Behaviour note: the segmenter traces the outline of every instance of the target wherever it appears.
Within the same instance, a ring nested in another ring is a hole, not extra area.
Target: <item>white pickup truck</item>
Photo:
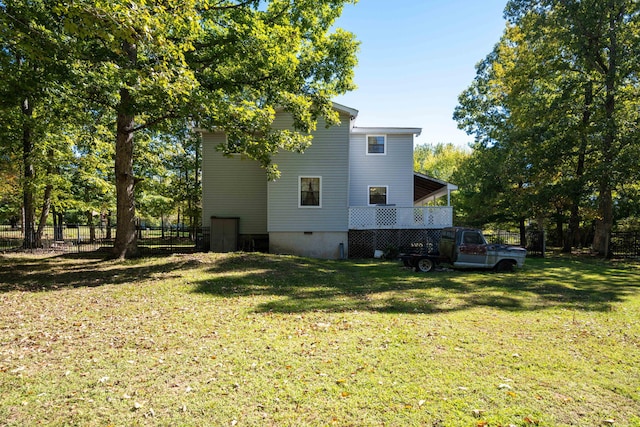
[[[416,271],[427,272],[433,270],[436,265],[443,263],[451,264],[455,268],[485,268],[497,271],[512,271],[514,267],[523,267],[526,255],[526,249],[520,247],[501,244],[488,244],[481,231],[477,229],[458,227],[450,227],[442,230],[437,252],[428,252],[405,254],[400,256],[406,266],[413,267]]]

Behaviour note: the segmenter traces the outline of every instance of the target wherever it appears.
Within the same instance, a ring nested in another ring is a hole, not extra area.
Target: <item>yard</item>
[[[640,267],[636,264],[571,258],[529,259],[524,269],[512,274],[450,271],[418,275],[395,262],[359,261],[324,261],[260,254],[194,254],[144,258],[118,263],[87,254],[41,257],[0,254],[0,425],[76,425],[99,426],[150,425],[287,425],[554,426],[640,426]]]

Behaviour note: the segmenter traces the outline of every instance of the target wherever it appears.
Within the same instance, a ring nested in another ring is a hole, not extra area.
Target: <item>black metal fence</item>
[[[615,258],[640,258],[640,231],[627,231],[623,232],[611,232],[610,257]],[[527,231],[527,243],[526,247],[529,256],[541,256],[546,249],[546,245],[543,233],[538,231]],[[485,233],[486,240],[491,243],[502,243],[514,245],[521,245],[519,233],[511,232],[498,231]]]
[[[519,232],[513,232],[498,230],[483,233],[488,243],[496,243],[517,246],[521,246],[527,248],[527,256],[536,257],[544,257],[546,249],[546,244],[544,232],[530,230],[526,232],[526,242],[523,243]]]
[[[612,232],[610,246],[611,255],[615,258],[640,258],[640,231],[630,231],[628,232]]]
[[[21,228],[8,225],[0,225],[0,251],[6,251],[24,249],[77,253],[94,251],[113,247],[116,229],[97,226],[93,228],[85,225],[68,224],[60,227],[46,226],[39,241],[35,240],[35,233],[27,233],[28,240]],[[373,230],[355,231],[351,230],[349,234],[350,257],[372,257],[377,249],[385,249],[392,246],[404,250],[414,247],[426,247],[437,243],[440,230]],[[209,249],[210,227],[195,228],[173,228],[141,228],[137,230],[138,246],[141,250],[161,250],[170,252],[187,251],[205,251]],[[640,230],[627,232],[613,232],[611,236],[611,255],[615,258],[640,258]],[[543,232],[528,231],[526,248],[529,256],[543,256],[546,249]],[[521,245],[520,234],[516,232],[493,231],[484,233],[488,242],[515,245]]]
[[[59,227],[45,226],[39,239],[34,231],[29,230],[25,233],[20,227],[15,228],[8,225],[0,225],[0,251],[8,251],[13,250],[52,251],[68,253],[90,252],[113,247],[116,232],[116,228],[107,229],[107,227],[67,224]],[[209,229],[205,227],[191,228],[144,228],[136,229],[139,250],[191,251],[204,249],[209,237]]]

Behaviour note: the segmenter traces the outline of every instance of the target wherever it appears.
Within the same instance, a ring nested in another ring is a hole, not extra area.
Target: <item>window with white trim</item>
[[[388,186],[368,186],[369,197],[369,205],[387,204]]]
[[[386,155],[386,135],[367,135],[367,155]]]
[[[321,207],[321,189],[322,179],[318,176],[301,176],[299,179],[299,207]]]

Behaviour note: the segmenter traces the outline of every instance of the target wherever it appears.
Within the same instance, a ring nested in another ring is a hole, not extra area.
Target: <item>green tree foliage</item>
[[[19,223],[21,215],[21,192],[20,190],[21,160],[19,155],[21,148],[17,143],[20,140],[15,137],[16,133],[16,125],[20,118],[19,113],[16,109],[8,108],[2,108],[0,116],[0,222],[4,223],[9,222],[14,228]]]
[[[65,64],[65,39],[61,33],[61,28],[51,9],[51,3],[43,1],[23,1],[0,2],[0,67],[3,77],[0,83],[0,108],[3,118],[1,135],[3,148],[14,152],[20,152],[22,207],[22,221],[25,231],[25,247],[40,246],[43,226],[49,211],[56,181],[54,167],[66,150],[64,138],[60,137],[65,126],[62,116],[64,92],[62,86],[68,73]],[[36,229],[36,205],[38,196],[42,197],[41,213]]]
[[[97,238],[95,226],[103,219],[107,219],[110,213],[115,207],[115,187],[113,181],[113,161],[114,157],[113,136],[113,130],[108,116],[100,111],[81,110],[74,113],[78,124],[71,129],[70,136],[72,140],[74,157],[65,171],[70,184],[69,197],[64,207],[74,209],[81,213],[90,229],[90,242]],[[102,238],[108,238],[110,230],[108,228]]]
[[[277,176],[277,168],[271,162],[271,155],[279,150],[303,150],[310,142],[307,132],[314,128],[317,117],[322,116],[335,123],[337,117],[331,109],[330,98],[351,89],[356,45],[352,35],[340,30],[330,33],[332,24],[340,14],[344,0],[300,1],[283,0],[261,1],[128,1],[121,0],[109,2],[85,1],[58,4],[56,10],[63,22],[65,31],[74,41],[74,54],[77,59],[76,77],[85,91],[84,97],[114,112],[116,119],[115,175],[117,195],[117,231],[114,251],[116,256],[123,257],[136,251],[134,190],[138,179],[134,175],[134,134],[168,120],[190,117],[202,126],[221,128],[239,142],[242,152],[260,161],[272,177]],[[293,114],[297,131],[275,131],[270,128],[277,108],[283,108]]]
[[[517,21],[531,13],[539,15],[552,26],[566,28],[563,43],[574,56],[564,61],[580,68],[584,75],[583,79],[593,86],[593,102],[590,106],[593,110],[592,149],[598,155],[594,170],[594,181],[597,187],[598,209],[594,249],[602,255],[608,255],[610,234],[614,221],[614,198],[616,192],[629,176],[626,166],[630,166],[626,152],[637,152],[638,130],[628,123],[638,123],[638,69],[640,37],[640,3],[631,0],[589,1],[550,1],[512,1],[506,11]]]
[[[487,223],[510,224],[520,224],[523,235],[524,219],[532,216],[531,203],[527,202],[526,195],[532,192],[530,166],[525,157],[519,152],[522,132],[511,120],[509,83],[505,79],[506,72],[513,67],[515,54],[513,46],[505,36],[488,57],[477,66],[477,74],[472,85],[458,97],[460,103],[453,116],[459,122],[459,126],[475,136],[476,142],[472,145],[473,153],[458,170],[455,179],[459,187],[456,202],[458,220],[470,225],[480,226]]]
[[[438,143],[434,145],[419,145],[414,148],[414,171],[419,172],[431,177],[445,181],[450,182],[464,159],[466,159],[470,154],[468,149],[458,147],[453,144]]]
[[[493,166],[508,177],[499,177],[508,184],[499,187],[497,195],[519,207],[520,215],[537,219],[541,225],[547,217],[556,220],[559,235],[568,216],[569,232],[564,241],[566,250],[579,241],[579,223],[593,212],[596,223],[595,250],[604,255],[608,253],[608,240],[614,218],[614,201],[620,189],[636,180],[638,167],[628,161],[638,150],[638,129],[630,124],[638,121],[638,18],[640,7],[636,2],[617,0],[605,2],[593,1],[513,1],[507,5],[507,16],[511,21],[496,49],[478,66],[478,74],[471,87],[462,94],[455,115],[461,127],[476,135],[476,156],[502,162]],[[594,197],[597,201],[596,210],[591,210]]]
[[[186,121],[173,121],[170,128],[155,133],[145,140],[146,149],[151,155],[141,161],[137,162],[136,175],[144,178],[140,181],[137,201],[141,214],[160,219],[163,225],[165,218],[172,214],[177,215],[177,222],[187,226],[192,233],[200,223],[201,213],[201,141],[200,134]]]
[[[2,83],[3,102],[21,113],[21,123],[15,125],[14,139],[22,132],[25,150],[23,156],[25,211],[34,212],[32,152],[42,141],[34,129],[47,123],[45,109],[33,114],[44,102],[43,97],[57,91],[61,102],[79,115],[106,117],[112,126],[117,225],[114,254],[121,258],[136,252],[136,201],[149,210],[163,209],[168,205],[136,193],[136,186],[151,188],[155,185],[149,178],[151,167],[161,173],[163,164],[146,161],[160,139],[157,134],[171,128],[175,122],[205,128],[225,130],[236,144],[235,149],[260,162],[272,179],[278,176],[277,166],[270,159],[279,150],[303,151],[310,143],[309,131],[315,128],[319,116],[332,125],[338,120],[329,100],[353,88],[353,70],[357,45],[353,34],[332,27],[347,0],[187,0],[179,2],[164,0],[116,0],[112,1],[82,0],[72,2],[18,0],[0,4],[2,72],[12,78]],[[108,150],[101,145],[97,149],[81,137],[91,121],[70,132],[81,139],[74,151],[80,160],[71,167],[75,192],[84,192],[82,210],[93,211],[96,204],[109,204],[105,173],[100,172],[91,180],[82,180],[87,171],[109,156]],[[194,218],[199,205],[194,194],[198,191],[198,149],[190,142],[181,153],[187,155],[189,166],[174,164],[188,177],[184,193],[173,199],[185,204],[181,210]],[[283,109],[294,115],[295,127],[293,131],[275,130],[271,127],[277,109]]]

